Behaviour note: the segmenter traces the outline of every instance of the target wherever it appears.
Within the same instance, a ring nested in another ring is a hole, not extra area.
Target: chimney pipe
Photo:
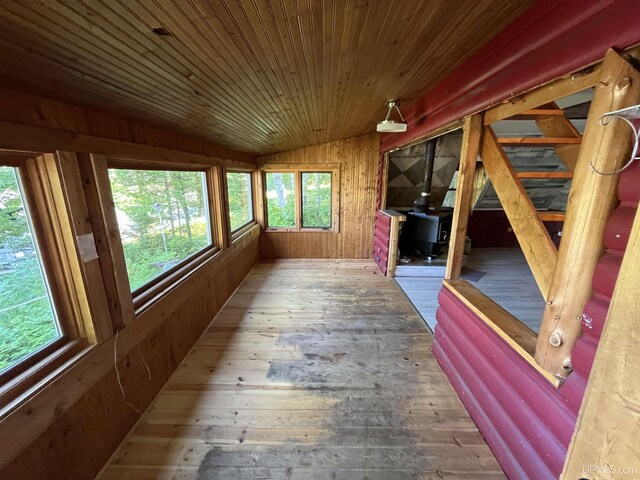
[[[426,145],[425,161],[425,175],[421,192],[421,196],[414,201],[414,211],[420,213],[428,213],[429,209],[429,203],[431,192],[432,181],[435,159],[435,152],[438,139],[435,138],[428,141]]]

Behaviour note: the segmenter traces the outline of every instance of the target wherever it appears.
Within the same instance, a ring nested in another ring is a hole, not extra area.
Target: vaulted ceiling
[[[260,154],[282,151],[370,132],[385,113],[384,102],[398,97],[405,105],[451,72],[476,50],[530,6],[534,0],[125,0],[3,0],[0,5],[0,75],[3,84],[205,138],[235,149]]]

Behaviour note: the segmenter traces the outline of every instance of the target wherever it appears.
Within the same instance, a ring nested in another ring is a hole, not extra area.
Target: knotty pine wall
[[[90,349],[43,388],[0,419],[0,479],[91,479],[96,475],[137,420],[138,414],[124,403],[116,379],[114,364],[115,335]],[[193,274],[133,320],[119,334],[117,341],[118,367],[128,401],[143,412],[207,326],[259,259],[260,226],[256,226],[206,263]],[[57,101],[0,88],[0,149],[52,152],[58,150],[111,154],[134,158],[250,167],[256,163],[253,156],[221,147],[208,141],[190,137]],[[151,371],[150,381],[138,350],[138,345]]]
[[[138,414],[124,403],[117,383],[113,361],[113,338],[98,347],[92,356],[78,361],[86,363],[72,379],[66,379],[62,385],[52,385],[59,392],[47,408],[26,409],[16,418],[8,417],[18,429],[14,431],[13,441],[24,441],[33,425],[44,420],[49,426],[32,443],[0,471],[0,478],[16,480],[47,479],[93,479],[138,419]],[[214,317],[258,260],[258,245],[259,227],[255,226],[252,231],[183,284],[135,320],[136,330],[133,336],[137,341],[152,374],[151,381],[131,337],[123,331],[118,340],[118,351],[129,349],[128,353],[118,363],[119,373],[129,402],[144,411]],[[60,409],[55,403],[62,403],[78,389],[85,390],[72,405]],[[5,435],[7,429],[0,426],[3,442],[10,441]]]
[[[56,149],[78,151],[77,146],[90,147],[92,151],[87,153],[120,154],[117,144],[107,144],[108,151],[104,151],[105,144],[96,142],[96,138],[129,142],[135,145],[142,145],[250,163],[254,163],[256,159],[252,155],[229,149],[206,140],[140,123],[123,117],[118,117],[101,112],[34,95],[22,93],[11,89],[0,87],[0,139],[3,148],[22,149],[21,145],[28,141],[32,143],[34,149],[47,150],[54,141]],[[28,126],[35,128],[30,134],[31,139],[26,139],[16,134],[15,125]]]
[[[262,258],[270,259],[277,258],[370,258],[372,253],[373,231],[375,216],[377,162],[379,153],[379,137],[376,133],[261,157],[258,158],[258,164],[341,164],[340,205],[340,227],[338,233],[326,232],[274,232],[264,231],[260,238],[260,251]]]

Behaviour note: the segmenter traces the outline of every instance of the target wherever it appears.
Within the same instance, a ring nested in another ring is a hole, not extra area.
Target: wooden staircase
[[[556,152],[567,168],[567,171],[523,171],[515,172],[516,180],[531,179],[539,180],[550,179],[572,179],[576,160],[582,140],[582,136],[570,121],[565,117],[564,112],[553,102],[540,107],[522,112],[517,115],[507,118],[507,120],[534,120],[543,135],[542,137],[496,137],[498,147],[507,162],[508,156],[502,147],[555,147]],[[563,211],[544,211],[537,211],[537,218],[543,222],[553,222],[564,221],[565,215]],[[488,125],[486,129],[492,129]]]
[[[541,137],[497,137],[490,123],[485,123],[483,137],[481,156],[486,171],[514,230],[543,296],[547,295],[554,266],[557,260],[558,251],[543,222],[563,222],[565,218],[565,211],[536,210],[521,180],[559,180],[572,178],[581,145],[582,136],[555,103],[548,103],[537,108],[520,113],[504,120],[534,120],[542,135]],[[506,152],[504,147],[554,147],[556,153],[567,169],[566,171],[520,171],[516,172]]]

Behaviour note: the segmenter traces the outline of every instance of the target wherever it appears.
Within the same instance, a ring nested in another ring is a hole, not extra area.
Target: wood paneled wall
[[[47,149],[49,144],[54,143],[56,149],[78,151],[71,142],[87,144],[85,136],[97,138],[114,140],[131,143],[249,163],[255,163],[255,158],[251,155],[220,146],[208,140],[172,132],[123,118],[49,99],[0,87],[0,142],[3,148],[23,148],[16,145],[30,141],[26,138],[11,138],[15,128],[15,124],[34,127],[31,140],[34,149]],[[95,141],[91,142],[92,151],[88,153],[118,154],[111,147],[109,151],[102,151],[102,145]]]
[[[79,386],[87,389],[83,395],[63,412],[59,412],[54,402],[48,410],[28,409],[13,422],[28,429],[38,416],[47,416],[48,428],[10,462],[0,473],[0,478],[16,480],[38,479],[93,479],[137,420],[139,416],[122,400],[113,365],[113,339],[93,349],[93,355],[80,361],[86,363],[84,375],[74,376],[67,388],[62,385],[54,385],[62,399]],[[129,351],[117,364],[129,403],[144,411],[214,317],[257,261],[259,229],[257,225],[248,235],[223,252],[216,259],[135,320],[135,332],[132,337],[123,331],[118,341],[118,351]],[[138,344],[151,372],[150,380],[137,348]],[[1,427],[3,451],[10,440],[4,435],[7,429]],[[96,371],[104,373],[92,383]]]
[[[340,227],[338,233],[324,232],[263,232],[260,238],[260,250],[262,258],[370,258],[372,253],[373,231],[376,209],[376,180],[379,149],[379,135],[371,134],[257,158],[259,164],[341,164],[340,205]]]
[[[54,378],[0,419],[0,479],[89,479],[95,476],[138,418],[138,414],[124,402],[117,382],[114,364],[114,351],[127,401],[143,412],[180,363],[197,339],[258,260],[260,228],[256,225],[233,244],[199,266],[197,270],[114,335],[82,353],[80,358],[57,371]],[[208,141],[186,137],[130,121],[43,98],[0,89],[0,150],[46,151],[65,150],[75,152],[100,153],[145,160],[212,165],[255,167],[255,157],[221,147]],[[140,352],[152,373],[149,380]]]

